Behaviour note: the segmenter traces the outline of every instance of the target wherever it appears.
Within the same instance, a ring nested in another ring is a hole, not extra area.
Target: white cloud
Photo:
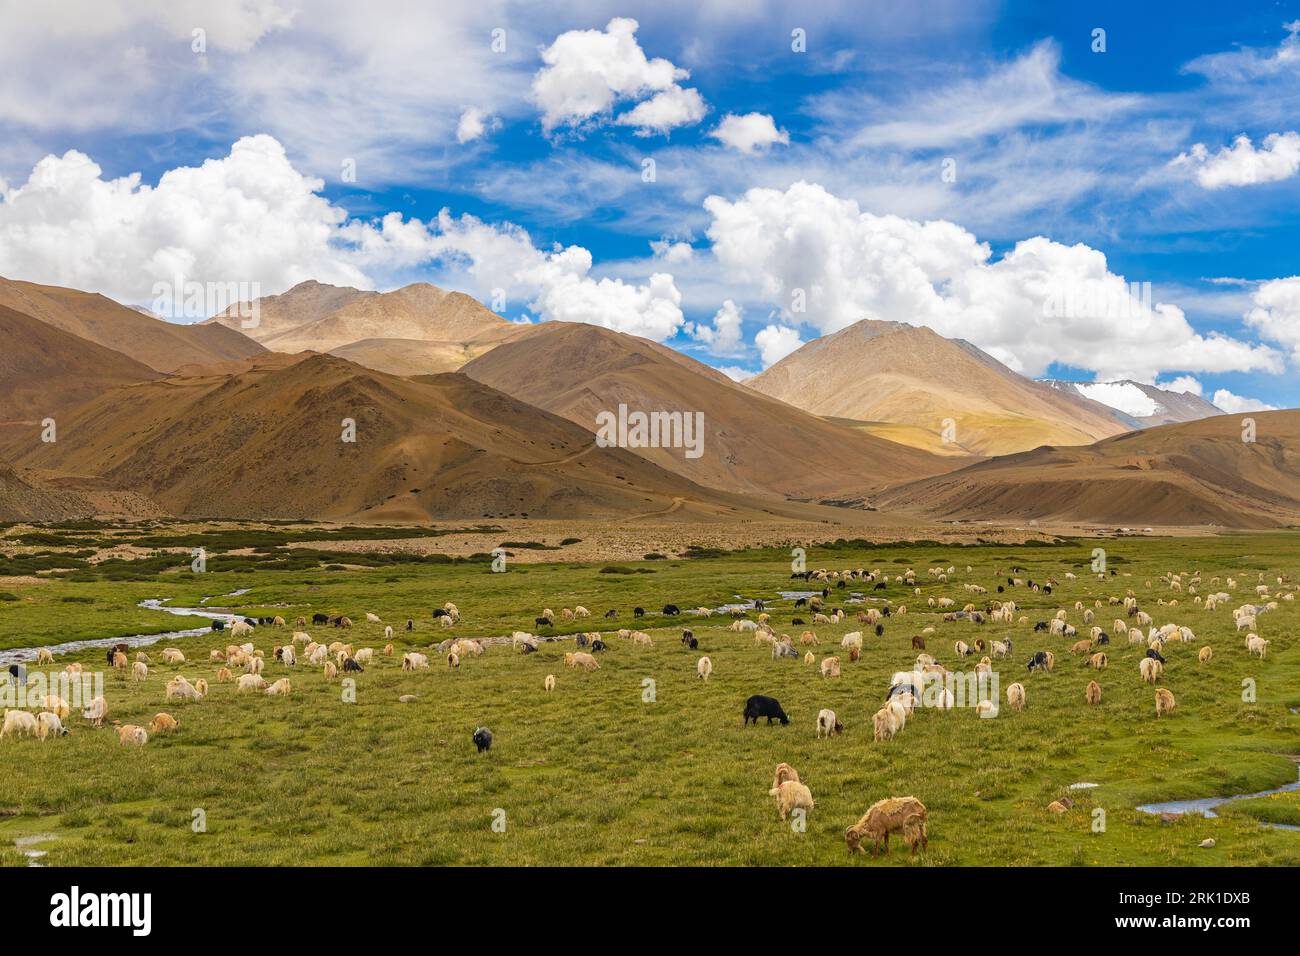
[[[1246,323],[1258,330],[1261,336],[1291,350],[1291,362],[1300,366],[1300,275],[1287,278],[1281,278],[1261,283],[1252,296],[1254,306],[1245,316]]]
[[[1266,136],[1260,149],[1256,149],[1248,136],[1242,135],[1236,138],[1231,147],[1224,147],[1212,155],[1204,144],[1198,143],[1171,161],[1170,166],[1193,169],[1197,182],[1205,189],[1219,189],[1228,186],[1244,186],[1285,180],[1295,175],[1300,169],[1300,133],[1293,131]]]
[[[545,319],[585,322],[661,341],[673,337],[684,324],[679,292],[670,273],[655,272],[643,283],[629,283],[614,277],[593,278],[591,253],[583,247],[570,246],[545,253],[535,247],[526,231],[511,225],[493,226],[467,214],[455,219],[444,209],[428,242],[430,257],[451,270],[453,286],[474,289],[485,297],[498,287],[513,296],[527,298],[530,306]]]
[[[655,258],[671,264],[682,264],[690,262],[694,257],[694,249],[689,243],[678,240],[663,239],[652,241],[650,245]]]
[[[548,133],[560,126],[578,127],[609,117],[617,102],[645,100],[616,119],[618,124],[635,126],[642,135],[700,122],[706,106],[696,90],[680,88],[677,81],[687,79],[690,73],[664,58],[648,59],[636,39],[637,20],[622,17],[611,19],[604,30],[571,30],[557,36],[552,44],[540,51],[544,65],[533,80],[532,95],[542,111],[543,127]]]
[[[723,118],[718,127],[708,134],[731,148],[746,154],[763,149],[775,143],[789,144],[789,134],[784,130],[778,130],[771,115],[755,112],[741,115],[729,114]]]
[[[1195,376],[1180,376],[1165,382],[1157,382],[1156,385],[1161,388],[1174,393],[1189,393],[1196,396],[1203,396],[1203,385]]]
[[[697,124],[707,112],[707,106],[697,90],[674,86],[653,96],[617,117],[616,124],[636,127],[636,135],[643,136],[666,133],[677,127]]]
[[[614,277],[593,277],[591,252],[577,245],[546,252],[537,249],[526,232],[508,224],[494,227],[468,215],[455,219],[444,209],[436,222],[425,223],[392,211],[378,220],[349,219],[345,211],[319,195],[323,182],[297,172],[274,137],[263,135],[239,139],[226,157],[168,171],[151,187],[137,174],[107,181],[91,158],[74,151],[40,160],[25,183],[8,189],[0,206],[0,275],[103,293],[126,303],[151,303],[156,282],[258,283],[267,296],[307,279],[368,289],[406,269],[431,268],[452,278],[454,287],[476,289],[485,299],[498,287],[523,300],[543,318],[589,322],[662,341],[676,334],[684,322],[672,274],[657,272],[637,284]]]
[[[1065,246],[1041,236],[1023,240],[995,261],[988,246],[958,225],[941,220],[924,222],[863,212],[855,201],[837,198],[818,185],[800,181],[786,190],[751,189],[734,203],[712,195],[704,203],[713,220],[707,231],[720,266],[736,281],[748,283],[758,297],[776,307],[787,325],[807,324],[822,333],[834,332],[864,318],[928,325],[943,335],[968,339],[1024,375],[1041,376],[1054,361],[1095,372],[1099,380],[1132,379],[1150,383],[1165,368],[1191,372],[1280,371],[1283,365],[1276,351],[1219,334],[1195,332],[1178,306],[1132,298],[1126,279],[1109,271],[1104,254],[1083,244]]]
[[[340,247],[346,214],[317,194],[324,184],[295,170],[278,142],[268,135],[239,139],[225,157],[163,173],[155,187],[143,184],[138,173],[107,181],[90,157],[74,151],[40,160],[25,183],[11,187],[0,204],[0,274],[103,293],[125,302],[146,303],[152,300],[155,281],[260,282],[268,295],[306,279],[367,287],[371,285],[355,257]]]
[[[758,374],[755,371],[736,366],[723,366],[716,369],[726,375],[734,381],[741,382]]]
[[[1300,69],[1300,19],[1282,25],[1288,34],[1276,48],[1262,50],[1258,48],[1246,47],[1227,52],[1207,55],[1197,58],[1183,68],[1188,72],[1199,73],[1212,80],[1223,82],[1244,82]]]
[[[1212,403],[1228,414],[1234,414],[1247,412],[1275,410],[1276,407],[1257,400],[1236,395],[1226,389],[1219,389],[1214,394]]]
[[[804,344],[796,329],[782,325],[769,324],[755,336],[755,343],[759,348],[763,367],[767,368],[784,358]]]
[[[707,346],[710,352],[717,355],[738,355],[742,345],[743,308],[728,298],[714,315],[711,326],[698,323],[692,328],[691,333],[696,340]]]
[[[458,142],[462,144],[476,140],[484,136],[487,128],[483,111],[475,107],[469,107],[463,111],[457,124],[456,137]]]

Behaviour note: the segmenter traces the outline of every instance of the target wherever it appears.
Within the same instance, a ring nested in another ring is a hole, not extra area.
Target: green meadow
[[[194,574],[184,550],[97,564],[87,554],[122,530],[49,528],[0,573],[33,575],[40,583],[0,584],[0,648],[35,647],[205,625],[137,605],[151,598],[288,619],[290,628],[258,627],[252,640],[266,655],[267,681],[289,675],[294,693],[280,699],[218,683],[208,653],[229,643],[224,633],[179,639],[186,663],[163,666],[160,643],[143,648],[153,661],[144,684],[104,674],[111,719],[142,724],[164,710],[181,724],[140,748],[121,747],[112,728],[95,729],[74,712],[63,739],[0,739],[0,863],[25,866],[34,850],[46,865],[979,865],[1300,865],[1300,833],[1261,823],[1300,824],[1296,794],[1230,803],[1215,820],[1189,815],[1169,823],[1134,808],[1145,802],[1258,792],[1296,781],[1300,737],[1300,601],[1282,600],[1300,578],[1300,533],[1066,541],[1048,546],[842,543],[808,548],[807,568],[875,568],[890,576],[885,591],[854,580],[827,599],[850,612],[844,624],[817,626],[816,659],[839,652],[842,634],[864,630],[863,658],[830,680],[802,661],[777,660],[725,616],[695,617],[687,609],[765,597],[776,633],[798,636],[812,615],[776,593],[816,587],[790,580],[790,551],[703,552],[621,564],[523,563],[493,574],[489,560],[331,552],[329,539],[287,551],[288,539],[207,538],[208,571]],[[974,666],[955,657],[953,642],[1012,638],[1015,651],[996,663],[1001,688],[1023,681],[1028,707],[981,720],[972,709],[918,709],[895,740],[873,743],[870,716],[882,704],[893,673],[912,666],[911,638],[928,625],[927,650],[952,671]],[[1196,641],[1169,644],[1163,681],[1179,701],[1175,715],[1156,720],[1153,690],[1137,677],[1144,648],[1112,633],[1108,668],[1097,673],[1067,652],[1072,640],[1032,632],[1060,607],[1085,637],[1081,601],[1107,632],[1124,611],[1105,604],[1131,590],[1153,619],[1192,627]],[[364,623],[368,611],[394,626],[396,651],[355,676],[355,700],[304,660],[291,669],[271,660],[274,645],[288,642],[294,618],[319,612],[349,614],[351,631],[308,625],[312,638],[382,649],[384,626]],[[498,644],[451,670],[435,656],[429,671],[402,672],[401,652],[426,649],[448,637],[505,636],[517,628],[551,636],[600,629],[610,644],[593,673],[564,668],[570,640],[548,642],[528,656]],[[896,845],[888,858],[849,857],[842,834],[878,798],[913,794],[929,808],[929,851],[913,860]],[[817,801],[802,830],[780,821],[768,791],[777,762],[794,764]],[[945,623],[928,598],[966,603],[1013,598],[1029,624]],[[1261,579],[1280,604],[1259,618],[1258,632],[1271,642],[1266,660],[1250,659],[1230,610],[1255,598]],[[792,724],[741,726],[743,701],[755,692],[779,698]],[[1233,599],[1210,613],[1161,579],[1170,572],[1203,578],[1196,594],[1229,591]],[[208,679],[211,694],[197,704],[165,703],[164,684],[175,674]],[[855,612],[888,600],[896,610],[880,638],[856,622]],[[538,630],[542,608],[589,607],[592,618]],[[846,728],[839,738],[816,740],[815,719],[820,708],[834,709]],[[1015,565],[1021,578],[1060,581],[1052,595],[1020,587],[996,594]],[[59,655],[51,672],[74,660],[103,671],[102,648]],[[449,600],[460,606],[461,624],[442,629],[429,613]],[[1052,672],[1026,674],[1025,661],[1040,648],[1057,656]],[[476,754],[470,735],[483,724],[496,735],[491,752]],[[637,626],[655,638],[650,648],[608,635]],[[1089,567],[1099,546],[1116,574],[1099,580]],[[1083,687],[1095,677],[1103,689],[1101,706],[1086,706]],[[1046,805],[1068,793],[1076,806],[1058,817]],[[701,648],[694,653],[679,643],[682,627],[692,628]],[[714,662],[709,682],[695,676],[702,653]],[[166,529],[132,534],[166,548]],[[935,566],[957,568],[947,583],[926,574]],[[914,568],[920,593],[893,578]],[[684,609],[679,619],[655,614],[670,601]],[[1208,643],[1214,659],[1198,664],[1197,651]],[[868,601],[844,603],[854,589]]]

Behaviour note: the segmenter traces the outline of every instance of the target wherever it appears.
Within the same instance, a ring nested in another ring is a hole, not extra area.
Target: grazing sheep
[[[1092,643],[1088,640],[1080,640],[1070,646],[1069,651],[1072,654],[1085,654],[1092,650]]]
[[[926,646],[924,638],[920,636],[913,636],[911,639],[911,645],[913,649],[925,650]]]
[[[823,678],[834,677],[839,677],[841,673],[840,668],[840,659],[837,657],[827,657],[822,660],[820,666],[820,673]]]
[[[149,732],[156,735],[160,732],[174,730],[178,728],[178,721],[168,713],[161,712],[156,714],[149,726]]]
[[[968,656],[973,653],[970,646],[965,641],[957,640],[954,645],[954,651],[957,657],[962,657]]]
[[[806,812],[814,808],[813,796],[807,786],[798,781],[787,780],[768,792],[770,796],[775,796],[777,809],[781,820],[785,821],[790,812],[796,809],[801,809]]]
[[[385,645],[382,653],[386,656],[392,656],[395,650],[394,646],[391,642]]]
[[[427,656],[423,654],[415,652],[409,652],[403,655],[402,669],[412,671],[422,669],[428,669],[429,665]]]
[[[574,669],[581,667],[589,671],[601,668],[600,664],[590,653],[582,652],[569,652],[564,654],[564,660],[565,666]]]
[[[473,732],[472,739],[477,749],[477,753],[481,753],[490,750],[494,739],[491,730],[485,727],[479,727]]]
[[[68,730],[62,726],[61,720],[57,714],[49,712],[43,712],[37,715],[37,726],[36,735],[41,741],[45,740],[50,736],[67,736]]]
[[[928,812],[924,805],[914,797],[888,797],[873,804],[858,822],[848,828],[845,833],[845,839],[850,853],[863,852],[862,844],[867,838],[872,841],[872,856],[882,845],[887,855],[890,833],[900,833],[907,839],[914,855],[918,846],[924,849],[928,844],[925,827],[928,820]]]
[[[59,716],[61,720],[68,718],[70,711],[69,705],[62,697],[55,695],[46,695],[43,699],[42,706],[44,710],[54,712]]]
[[[1101,698],[1101,686],[1094,680],[1089,682],[1085,690],[1085,694],[1086,700],[1089,705],[1096,705],[1100,704]]]
[[[813,665],[817,661],[814,654],[811,650],[805,653],[804,659],[804,663],[809,666]]]
[[[713,671],[713,666],[709,656],[702,656],[697,663],[697,676],[707,682]]]
[[[241,692],[255,690],[262,690],[267,687],[267,683],[261,675],[255,674],[244,674],[239,677],[237,684],[237,691]]]
[[[824,737],[828,738],[833,735],[842,734],[843,726],[834,711],[827,709],[821,709],[817,717],[817,739]]]
[[[873,728],[873,741],[880,742],[892,739],[900,728],[895,712],[890,707],[885,707],[874,713],[872,718]]]
[[[1142,681],[1153,685],[1159,680],[1163,673],[1163,665],[1161,661],[1150,657],[1144,657],[1139,662],[1139,666],[1140,676]]]
[[[83,711],[83,718],[91,722],[92,726],[98,727],[102,725],[108,714],[108,708],[107,703],[104,697],[100,696],[93,699]]]
[[[861,632],[852,632],[847,634],[842,638],[841,643],[842,648],[847,649],[854,647],[861,648],[863,641]]]
[[[136,661],[133,666],[133,680],[136,682],[142,682],[147,680],[148,672],[148,667],[144,662]]]
[[[47,648],[41,648],[38,652],[37,661],[38,665],[46,665],[54,663],[53,655]]]
[[[1092,667],[1097,670],[1105,669],[1108,663],[1107,655],[1103,652],[1099,652],[1090,656],[1088,662],[1088,666]]]
[[[855,663],[859,661],[861,656],[861,650],[855,646],[854,648],[850,648],[849,658],[851,662]]]
[[[1023,710],[1025,703],[1025,688],[1021,683],[1015,682],[1008,687],[1006,692],[1008,704],[1017,712]]]
[[[783,782],[790,781],[799,782],[800,778],[798,772],[788,763],[782,762],[775,768],[773,784],[771,790],[776,790]]]
[[[257,657],[249,657],[245,665],[245,671],[250,674],[259,675],[264,671],[264,662],[263,658]]]
[[[554,691],[556,684],[556,679],[554,674],[547,674],[544,680],[544,690],[549,693]]]
[[[1206,645],[1199,650],[1198,657],[1198,661],[1201,663],[1207,663],[1211,661],[1213,655],[1212,646]]]
[[[130,724],[126,724],[116,727],[119,734],[119,745],[126,746],[124,745],[144,746],[148,740],[148,735],[145,729],[137,725]]]
[[[296,666],[297,660],[293,645],[289,644],[281,648],[279,658],[284,665],[291,667]]]
[[[170,701],[174,699],[179,700],[195,701],[200,700],[202,696],[201,692],[184,677],[179,675],[168,682],[166,686],[166,699]]]
[[[338,671],[334,662],[330,661],[326,661],[323,668],[323,675],[325,680],[332,680],[337,677]]]
[[[1157,717],[1172,714],[1176,707],[1176,701],[1174,696],[1170,691],[1165,688],[1156,688],[1155,695],[1156,713]]]
[[[747,699],[743,712],[743,723],[747,725],[752,720],[756,726],[760,717],[766,717],[768,725],[772,724],[773,719],[778,719],[782,725],[790,724],[790,719],[781,707],[778,701],[773,698],[761,695],[753,695]]]
[[[454,651],[452,651],[447,654],[447,662],[449,669],[458,669],[460,665],[460,656]]]
[[[291,683],[289,678],[280,678],[264,690],[268,696],[287,696],[291,694]]]
[[[799,640],[801,645],[810,645],[815,646],[819,644],[819,640],[815,632],[810,630],[806,630],[801,633]]]
[[[168,664],[178,664],[186,662],[184,655],[178,648],[165,648],[162,652],[161,658],[163,663]]]
[[[0,730],[0,738],[7,736],[39,736],[39,728],[37,718],[27,711],[5,709],[3,726]]]
[[[1247,642],[1248,653],[1252,656],[1257,656],[1261,659],[1265,658],[1269,641],[1262,638],[1257,635],[1252,634]]]

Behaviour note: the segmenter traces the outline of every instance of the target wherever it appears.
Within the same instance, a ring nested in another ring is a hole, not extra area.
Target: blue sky
[[[564,11],[507,2],[357,5],[333,0],[239,0],[210,11],[199,2],[54,2],[20,16],[5,3],[0,101],[0,275],[79,286],[149,306],[158,282],[253,283],[270,295],[306,278],[384,289],[423,280],[472,292],[514,320],[586,320],[657,339],[738,376],[760,370],[798,345],[863,318],[910,322],[973,341],[1026,375],[1175,382],[1233,410],[1300,404],[1300,4],[923,2],[911,4],[715,2],[569,3]],[[1127,283],[1150,283],[1150,305],[1128,312]],[[1090,301],[1062,316],[1056,305]]]

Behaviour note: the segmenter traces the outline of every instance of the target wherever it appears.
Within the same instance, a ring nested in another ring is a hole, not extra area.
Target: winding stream
[[[70,641],[46,647],[50,652],[57,655],[92,648],[106,648],[120,643],[135,647],[210,633],[210,626],[156,633],[88,640]],[[142,600],[137,606],[143,609],[163,612],[178,616],[200,617],[209,620],[221,620],[228,622],[245,616],[227,608],[194,608],[165,606],[170,598]],[[11,664],[36,661],[39,647],[0,649],[0,667],[6,667]],[[247,593],[249,589],[240,589],[225,596],[237,596]]]
[[[1140,811],[1151,814],[1172,813],[1176,814],[1197,813],[1209,818],[1218,817],[1213,809],[1225,803],[1241,800],[1257,798],[1300,790],[1300,766],[1297,766],[1297,781],[1271,789],[1255,793],[1234,795],[1225,797],[1212,797],[1171,801],[1141,805],[1136,808]],[[1262,825],[1279,829],[1300,830],[1300,825],[1263,823]]]

